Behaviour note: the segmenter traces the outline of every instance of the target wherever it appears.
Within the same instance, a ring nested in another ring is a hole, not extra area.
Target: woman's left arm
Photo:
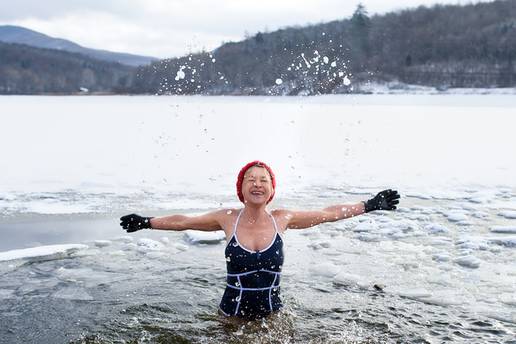
[[[305,211],[301,211],[280,209],[275,211],[275,214],[283,224],[283,228],[288,229],[302,229],[312,227],[325,222],[332,222],[352,217],[376,210],[395,210],[399,200],[400,196],[396,190],[387,189],[381,192],[371,199],[367,201],[348,205],[336,205],[330,206],[321,210]]]

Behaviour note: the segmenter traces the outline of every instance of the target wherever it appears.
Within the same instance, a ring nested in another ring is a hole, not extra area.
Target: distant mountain
[[[0,94],[65,94],[88,93],[125,93],[133,82],[136,67],[95,59],[81,54],[53,49],[44,49],[25,45],[0,42]]]
[[[32,30],[17,26],[4,25],[6,26],[0,26],[0,42],[22,44],[40,48],[52,49],[78,53],[92,57],[96,59],[124,64],[124,65],[135,66],[147,65],[158,59],[152,57],[144,56],[93,49],[83,47],[73,42],[64,39],[54,38]]]

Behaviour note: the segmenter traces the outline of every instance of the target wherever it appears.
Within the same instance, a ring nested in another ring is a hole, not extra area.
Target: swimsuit
[[[221,312],[227,316],[235,316],[252,319],[262,318],[275,311],[279,310],[282,306],[279,295],[280,291],[280,275],[284,259],[283,250],[283,241],[279,233],[273,216],[269,214],[273,222],[275,233],[273,240],[267,248],[259,251],[252,251],[247,249],[239,243],[237,236],[237,227],[242,213],[241,209],[234,226],[233,233],[225,249],[225,253],[227,264],[227,285],[219,307]]]

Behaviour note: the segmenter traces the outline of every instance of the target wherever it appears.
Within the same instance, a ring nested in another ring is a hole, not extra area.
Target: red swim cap
[[[272,193],[267,203],[268,204],[273,198],[275,193],[276,183],[275,176],[273,172],[269,166],[263,162],[259,161],[260,160],[255,160],[245,165],[239,172],[236,184],[238,198],[239,198],[241,202],[244,202],[244,199],[242,191],[242,187],[244,176],[247,170],[255,166],[262,167],[266,169],[270,175],[273,188]]]

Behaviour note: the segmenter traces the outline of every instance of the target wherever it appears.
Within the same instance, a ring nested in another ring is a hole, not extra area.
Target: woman
[[[253,161],[244,166],[239,173],[237,181],[237,195],[244,204],[244,209],[224,209],[198,216],[173,215],[162,217],[144,217],[134,214],[123,216],[120,225],[129,232],[147,228],[163,230],[183,230],[192,229],[206,231],[224,230],[227,240],[225,251],[227,266],[227,285],[219,307],[219,313],[228,316],[235,316],[248,319],[262,318],[278,310],[282,307],[279,295],[280,276],[284,258],[282,234],[288,229],[299,229],[308,228],[326,222],[332,222],[351,217],[375,210],[395,210],[400,197],[396,190],[384,190],[368,201],[350,205],[336,205],[315,211],[297,211],[282,209],[267,211],[267,205],[274,197],[276,182],[275,175],[268,165],[260,161]]]

